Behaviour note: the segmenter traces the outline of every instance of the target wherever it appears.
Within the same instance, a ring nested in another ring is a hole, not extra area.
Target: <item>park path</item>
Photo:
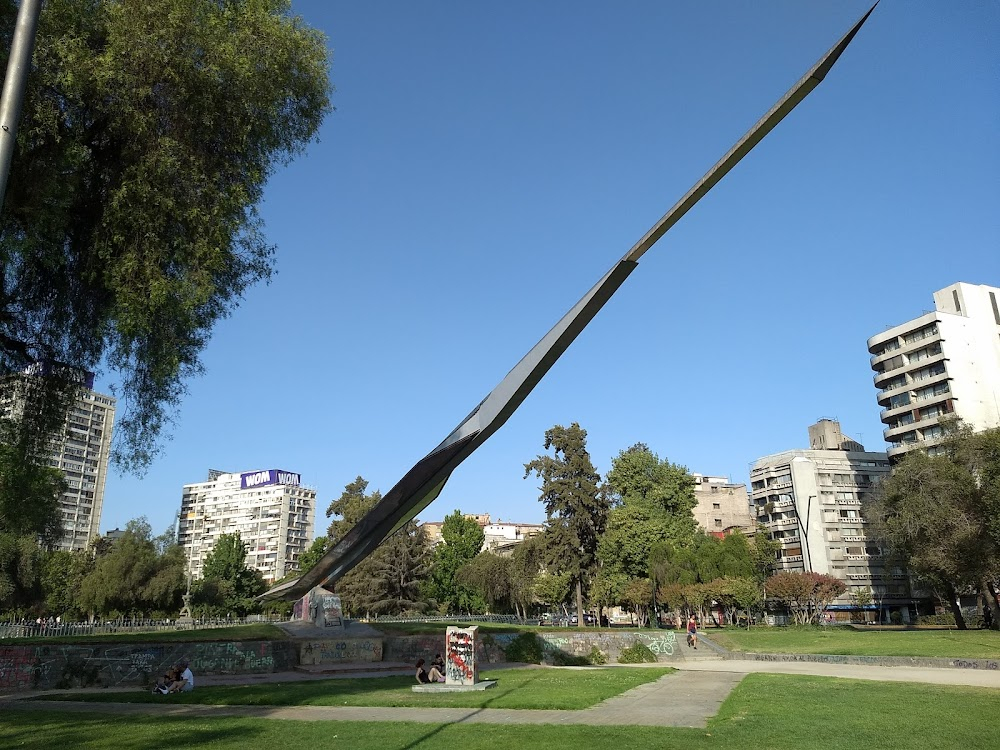
[[[552,724],[685,727],[704,728],[736,685],[750,672],[811,675],[869,680],[917,682],[944,685],[964,685],[1000,689],[1000,671],[832,664],[812,662],[773,662],[707,658],[676,663],[678,671],[609,699],[594,707],[578,711],[475,708],[330,707],[318,706],[208,706],[160,703],[148,704],[28,701],[19,699],[29,695],[0,696],[0,711],[52,710],[96,714],[217,717],[226,716],[283,720],[400,721],[435,723]],[[269,683],[291,680],[291,675],[278,673],[266,676]],[[294,679],[309,679],[299,674]],[[314,679],[331,675],[315,675]]]
[[[236,717],[314,721],[319,720],[449,723],[627,725],[683,727],[705,727],[709,718],[716,714],[720,705],[744,676],[737,672],[716,672],[680,671],[628,691],[585,710],[529,710],[519,709],[310,706],[212,706],[160,703],[94,703],[79,701],[5,700],[0,696],[0,710],[53,710],[97,714],[208,717]]]

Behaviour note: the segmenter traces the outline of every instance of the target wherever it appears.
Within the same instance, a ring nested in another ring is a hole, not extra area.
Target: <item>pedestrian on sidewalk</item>
[[[697,622],[693,613],[688,620],[687,629],[687,639],[689,647],[693,647],[697,651]]]

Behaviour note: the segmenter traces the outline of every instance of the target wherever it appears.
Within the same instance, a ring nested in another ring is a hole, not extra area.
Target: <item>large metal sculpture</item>
[[[437,497],[455,468],[502,426],[556,361],[636,267],[640,257],[719,181],[803,99],[821,82],[875,8],[876,3],[833,48],[824,56],[639,240],[529,352],[445,439],[421,460],[312,568],[297,579],[274,587],[264,595],[264,599],[297,599],[316,586],[338,580],[369,554],[387,537],[413,518]]]

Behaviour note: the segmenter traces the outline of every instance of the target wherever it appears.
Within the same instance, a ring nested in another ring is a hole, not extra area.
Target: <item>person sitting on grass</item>
[[[158,680],[153,689],[153,693],[162,693],[166,690],[176,681],[180,678],[180,670],[175,666],[171,666],[166,671],[162,677]]]
[[[187,660],[183,660],[178,663],[177,669],[180,673],[178,677],[175,681],[165,688],[160,690],[161,694],[188,692],[194,690],[194,678]]]
[[[418,683],[423,684],[445,682],[445,676],[433,665],[429,672],[424,668],[425,660],[421,658],[416,662],[416,672],[415,676]]]

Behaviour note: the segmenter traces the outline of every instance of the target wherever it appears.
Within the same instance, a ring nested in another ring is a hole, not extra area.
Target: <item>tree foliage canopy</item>
[[[868,523],[871,535],[887,544],[892,554],[925,584],[937,592],[952,610],[960,629],[965,626],[956,600],[959,590],[970,588],[981,591],[994,611],[994,622],[1000,621],[1000,601],[997,594],[997,584],[1000,579],[1000,494],[1000,428],[976,433],[958,424],[951,424],[941,452],[933,457],[921,450],[909,452],[894,466],[892,474],[881,482],[863,502],[862,513]]]
[[[49,0],[43,5],[10,178],[0,223],[0,375],[19,372],[35,361],[60,362],[91,371],[107,365],[121,380],[115,459],[126,468],[142,468],[155,452],[156,440],[183,394],[185,380],[202,369],[200,355],[217,321],[231,312],[248,286],[271,275],[273,250],[264,237],[258,211],[265,183],[274,170],[304,148],[329,110],[328,55],[324,37],[290,14],[289,0],[144,0]],[[5,65],[17,9],[13,0],[1,0],[0,9],[0,63]]]
[[[444,519],[441,531],[443,541],[434,548],[427,590],[430,598],[436,601],[439,607],[448,612],[455,613],[477,611],[486,600],[478,594],[474,585],[459,578],[458,572],[481,552],[484,540],[484,532],[475,520],[466,517],[457,509]]]

